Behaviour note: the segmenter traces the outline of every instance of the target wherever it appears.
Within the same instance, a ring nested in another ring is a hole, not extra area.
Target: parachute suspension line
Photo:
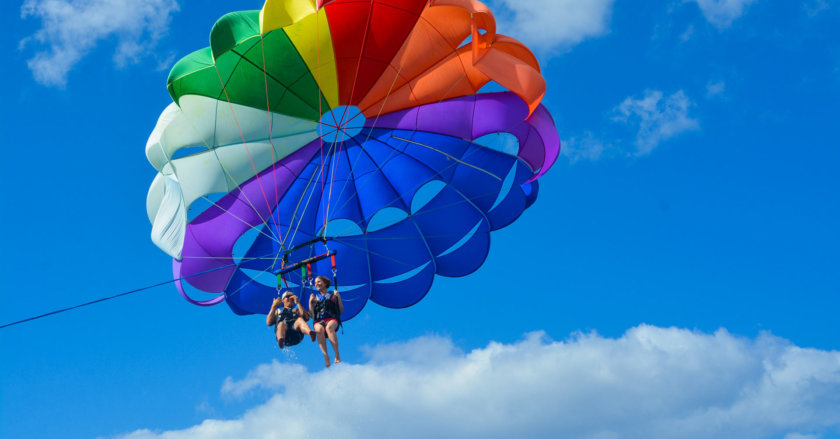
[[[320,88],[322,83],[321,47],[320,42],[320,13],[316,8],[315,17],[316,51],[317,73],[318,77],[316,90],[319,108],[319,117],[323,115],[321,92]],[[323,194],[325,186],[325,179],[322,174],[321,185],[322,192],[321,201],[321,209],[324,214],[323,225],[324,223],[324,231],[323,236],[325,236],[328,215],[324,203]],[[323,138],[323,126],[319,123],[320,158],[320,162],[323,167],[323,160],[324,162],[323,147],[324,143]]]
[[[238,294],[244,288],[251,284],[258,279],[254,278],[256,277],[251,277],[248,281],[239,286],[240,287],[230,293],[226,292],[224,294],[226,299],[234,296]],[[269,273],[267,272],[271,269],[265,269],[260,272],[260,276],[263,273]]]
[[[445,93],[443,93],[437,103],[439,103],[447,99],[450,94],[455,88],[458,85],[467,78],[468,69],[464,69],[464,74],[457,80],[452,83]],[[457,53],[460,46],[456,46],[450,53],[456,57],[457,57]],[[420,114],[418,112],[417,122],[419,126]],[[469,70],[475,69],[475,66],[470,66]],[[471,13],[471,19],[474,19],[472,15]],[[463,67],[463,63],[459,63]],[[472,26],[475,26],[474,22]],[[476,93],[479,90],[475,90]],[[384,102],[383,107],[384,109]]]
[[[321,235],[326,238],[326,230],[329,219],[331,197],[335,176],[335,171],[337,168],[337,158],[343,143],[338,141],[339,135],[331,142],[331,146],[328,152],[329,165],[325,165],[327,170],[322,176],[322,188],[320,198],[322,209],[324,213],[323,228]],[[331,112],[336,131],[342,129],[342,125],[339,121],[335,119],[335,114]],[[329,194],[325,203],[324,193]],[[329,183],[325,185],[326,179],[329,179]],[[325,191],[328,186],[330,191]],[[322,166],[324,163],[322,155]]]
[[[330,168],[331,166],[330,176],[329,189],[327,197],[327,207],[325,213],[325,217],[329,220],[329,213],[331,206],[331,198],[335,181],[336,172],[338,167],[338,163],[341,157],[341,150],[344,142],[338,143],[336,139],[335,145],[337,142],[337,147],[333,155],[334,159],[331,161]],[[324,236],[326,236],[326,229],[328,222],[324,222]],[[322,194],[322,200],[323,198],[323,192]]]
[[[382,103],[369,129],[364,143],[370,140],[374,129],[384,109],[397,81],[401,76],[401,74],[406,64],[405,60],[409,58],[409,54],[407,50],[403,57],[396,74]],[[452,85],[438,102],[443,101],[446,97],[463,78],[461,78]],[[350,183],[349,179],[344,182],[340,191],[339,192],[339,198],[343,195],[344,191]],[[414,25],[406,41],[411,41],[411,37],[418,28],[416,24]],[[362,155],[359,154],[350,166],[351,172],[352,170],[358,162]],[[394,149],[394,151],[385,159],[386,163],[394,154],[394,156],[400,152]],[[361,60],[361,53],[358,61],[356,74],[358,75],[359,68]],[[368,20],[368,27],[366,27],[365,41],[367,36],[367,30],[369,27],[370,14]],[[452,52],[452,54],[457,54],[457,46]],[[362,114],[362,111],[357,115],[353,116],[351,120]],[[344,202],[340,208],[346,205],[350,200]],[[325,221],[324,233],[326,233],[326,225],[329,224]],[[354,89],[351,94],[351,100],[354,93]],[[373,180],[368,180],[363,185],[368,183]],[[361,187],[356,189],[357,194]],[[362,45],[362,51],[364,48],[364,41]],[[355,78],[354,80],[354,87],[355,89]],[[360,148],[363,145],[359,144]]]
[[[230,172],[221,161],[215,148],[210,148],[208,145],[208,149],[212,149],[220,167],[226,175],[228,177],[234,182],[236,188],[242,196],[249,207],[264,223],[266,223],[253,203],[247,195],[242,189],[241,185],[238,184]],[[215,201],[211,200],[206,195],[201,197],[209,202],[214,206],[226,212],[229,212],[227,210]],[[280,241],[274,236],[265,235],[264,231],[260,233],[266,236],[274,242],[280,243]],[[248,225],[250,228],[251,224],[238,217],[234,216],[237,219]]]
[[[367,130],[367,135],[363,143],[369,141],[379,117],[380,117],[385,107],[385,104],[390,96],[391,92],[406,63],[402,62],[387,93],[382,105],[373,121],[372,125]],[[343,183],[343,184],[338,196],[340,198],[346,188],[349,184],[349,179]],[[361,157],[361,154],[356,157],[350,165],[351,169],[355,167]],[[363,114],[361,111],[346,122],[348,123],[357,117]],[[385,161],[389,160],[392,158],[390,154]],[[357,142],[361,149],[362,145],[363,144]],[[346,201],[342,206],[346,205]],[[416,27],[411,32],[413,33]],[[326,226],[325,228],[325,234],[326,232]],[[327,224],[325,220],[325,225]]]
[[[361,62],[363,58],[365,47],[370,29],[372,15],[373,12],[374,0],[370,0],[369,5],[370,7],[369,12],[365,26],[365,30],[360,48],[360,52],[358,58],[358,60],[353,79],[353,83],[349,99],[343,111],[341,119],[343,121],[349,106],[353,105],[353,99],[355,96],[355,91],[358,78],[360,72]]]
[[[276,234],[281,241],[281,249],[283,248],[282,241],[282,236],[279,225],[279,212],[277,213],[278,217],[275,221],[274,212],[279,202],[279,192],[277,188],[276,158],[275,153],[275,148],[273,142],[273,118],[270,107],[270,103],[267,68],[263,35],[261,31],[260,36],[260,40],[264,77],[264,82],[266,101],[266,105],[268,120],[269,142],[271,150],[272,164],[272,175],[274,176],[275,208],[271,210],[270,217],[277,229]]]
[[[310,192],[313,182],[316,181],[319,176],[323,174],[325,164],[321,163],[318,168],[318,171],[312,173],[294,211],[290,220],[290,225],[293,231],[290,238],[288,232],[286,236],[290,244],[293,242],[304,216],[302,212],[296,226],[292,227],[299,211],[300,211],[301,203],[306,196],[306,193],[309,192],[309,196],[306,201],[303,211],[305,211],[308,206],[315,191],[314,187]]]
[[[256,281],[256,277],[251,277],[248,281],[244,283],[235,290],[231,292],[225,292],[224,294],[226,298],[230,298],[238,294],[243,289],[247,286]],[[280,284],[280,276],[292,270],[290,269],[283,269],[281,266],[281,270],[277,273],[278,279],[278,288]],[[265,259],[274,259],[276,262],[276,255],[270,257],[248,258],[248,260]],[[288,254],[291,250],[285,250],[283,260],[281,264],[285,264],[287,262]],[[263,270],[262,270],[260,274],[266,273],[272,270],[273,266]],[[288,284],[283,277],[282,281],[286,283],[288,289]],[[301,246],[297,246],[294,248],[298,248]]]
[[[448,207],[465,203],[472,203],[473,200],[489,196],[497,195],[496,190],[482,194],[480,194],[472,198],[464,196],[462,200],[447,204],[426,212],[424,213],[426,214]],[[391,145],[376,138],[376,141],[387,147],[392,149],[392,153],[388,155],[390,156],[400,152]],[[457,165],[457,162],[453,161],[454,162],[444,168],[440,171],[445,171]],[[336,239],[352,228],[348,227],[340,233],[335,235]],[[349,198],[338,208],[343,208],[353,198]],[[415,190],[428,182],[419,182],[419,184],[413,188]],[[399,200],[400,196],[398,196],[386,204],[390,204]],[[364,184],[363,183],[362,187],[356,188],[357,192],[363,188]],[[407,238],[393,238],[396,239],[409,239]],[[378,171],[382,169],[377,166]],[[448,235],[438,235],[441,236],[450,236]]]
[[[371,125],[365,143],[369,140],[373,130],[377,123],[379,118],[384,110],[391,93],[405,66],[405,60],[409,58],[411,48],[405,53],[387,93],[386,94],[382,104],[379,109]],[[418,28],[417,24],[420,20],[419,19],[406,38],[406,41],[412,41],[412,37],[414,33]],[[426,9],[430,6],[427,4]]]
[[[202,140],[202,142],[209,151],[213,151],[214,155],[216,158],[221,169],[230,179],[240,191],[251,210],[259,216],[259,213],[247,195],[241,190],[241,186],[237,183],[230,172],[219,159],[217,149],[210,145],[206,140]],[[205,195],[201,197],[212,205],[227,213],[230,213],[215,201],[212,200]],[[279,243],[279,241],[272,236],[266,235],[261,231],[259,232],[271,240]],[[235,215],[231,214],[234,218],[250,226],[251,225]],[[165,157],[166,152],[161,143],[160,147],[162,153]],[[193,124],[193,129],[197,131]]]
[[[464,74],[457,80],[452,83],[449,88],[446,92],[442,94],[441,98],[436,102],[439,103],[446,99],[449,95],[455,88],[458,85],[467,78],[468,69],[464,69]],[[457,47],[450,52],[457,57],[457,52],[460,46],[455,46]],[[469,71],[475,69],[475,65],[470,65]],[[473,21],[472,26],[475,30],[475,22]],[[472,37],[475,37],[475,33],[471,31]],[[472,13],[471,15],[471,20],[474,20]],[[463,69],[463,63],[459,63],[461,66]],[[478,89],[473,92],[477,93]]]
[[[502,181],[502,179],[494,174],[484,169],[459,159],[454,156],[443,151],[439,149],[422,143],[399,137],[395,136],[390,136],[394,139],[400,140],[409,143],[424,147],[428,149],[439,153],[445,156],[449,159],[484,173],[496,179],[497,180]]]
[[[223,207],[210,199],[206,196],[202,196],[202,200],[203,199],[211,203],[225,213],[229,215],[242,223],[251,227],[252,225],[246,221]],[[266,234],[263,230],[258,230],[259,234],[264,236],[273,241],[281,243],[274,238],[276,237]]]
[[[255,178],[257,181],[269,212],[269,217],[271,217],[272,207],[268,199],[263,185],[249,148],[237,118],[231,101],[227,91],[226,86],[222,78],[217,65],[214,61],[214,67],[226,98],[234,121],[236,125],[253,169]],[[258,215],[264,224],[269,224],[267,220],[262,217],[259,213],[255,211]],[[282,239],[278,236],[278,240],[282,243]],[[268,230],[272,230],[270,226]]]
[[[254,172],[260,186],[263,196],[270,211],[269,217],[274,224],[276,229],[276,238],[265,234],[261,229],[259,233],[280,244],[282,252],[284,246],[281,236],[279,225],[279,219],[275,220],[273,214],[274,210],[269,203],[263,186],[245,138],[229,97],[224,83],[218,70],[218,67],[214,64],[215,69],[230,107],[231,113],[236,124],[252,165]],[[279,193],[276,188],[276,169],[275,165],[276,161],[272,132],[273,120],[270,109],[270,105],[269,92],[267,82],[267,69],[265,59],[264,41],[261,33],[260,38],[263,62],[264,82],[266,97],[266,107],[268,116],[269,138],[272,156],[272,170],[275,177],[275,207],[279,202]],[[268,225],[269,232],[273,231],[268,221],[264,220],[237,183],[237,187],[248,202],[252,209],[264,224]],[[226,297],[231,297],[239,292],[243,288],[253,282],[256,279],[252,278],[232,293],[226,295]],[[216,203],[211,201],[215,205],[227,213],[233,216],[244,223],[250,226],[250,224],[232,214]],[[273,258],[275,262],[270,268],[262,272],[266,272],[276,264],[276,254]],[[220,161],[219,163],[229,176],[231,175],[225,168]]]
[[[338,127],[341,129],[350,121],[344,121],[348,110],[354,101],[356,87],[358,80],[365,47],[370,30],[374,4],[374,0],[370,0],[369,5],[369,11],[364,29],[365,29],[360,47],[360,51],[353,79],[353,83],[349,99],[344,108],[340,119],[342,127]],[[329,191],[327,201],[327,208],[326,213],[328,219],[329,217],[329,212],[335,177],[335,171],[337,168],[338,160],[340,160],[341,145],[340,143],[336,154],[337,158],[334,166],[331,180],[329,186]],[[324,221],[324,233],[326,233],[326,229],[328,222]]]
[[[364,143],[366,143],[370,140],[379,118],[384,110],[391,93],[397,81],[401,76],[401,74],[405,66],[405,60],[409,58],[409,51],[407,50],[403,57],[398,70],[381,105],[371,125],[368,129],[368,132]],[[438,103],[444,100],[446,97],[463,78],[463,77],[452,85],[438,102]],[[412,41],[412,36],[417,29],[417,25],[416,22],[414,26],[405,41]],[[343,194],[344,190],[347,186],[349,184],[349,180],[343,184],[342,189],[339,193],[339,197]],[[350,165],[351,169],[356,165],[361,156],[361,154],[357,156],[352,165]],[[451,51],[452,55],[457,55],[458,46]],[[399,151],[394,150],[393,155],[399,154]],[[391,154],[385,160],[386,163],[391,158]],[[356,188],[357,193],[362,188]],[[368,183],[369,179],[363,185]],[[342,206],[346,205],[346,201]],[[354,118],[359,116],[357,114]],[[426,7],[429,8],[428,4]]]
[[[282,251],[284,254],[281,263],[281,271],[288,260],[288,254],[284,253],[285,247],[280,226],[280,213],[278,209],[280,194],[279,194],[276,169],[276,162],[275,151],[273,143],[273,119],[270,107],[270,101],[268,83],[268,76],[263,35],[261,32],[260,37],[264,77],[264,83],[266,99],[266,106],[269,120],[268,122],[269,134],[272,156],[272,172],[274,180],[275,204],[270,215],[276,229],[276,234],[280,240],[280,247],[273,263],[268,269],[273,269],[277,262],[277,257]],[[321,111],[321,106],[320,91],[316,90],[319,109],[319,116]],[[274,216],[276,210],[276,219]],[[277,279],[279,284],[280,278]],[[285,278],[281,279],[285,282]]]
[[[354,140],[359,147],[360,152],[350,166],[350,172],[353,173],[354,164],[356,164],[363,154],[368,156],[372,162],[376,163],[364,149],[364,148],[360,142]],[[361,189],[373,179],[371,179],[364,182],[361,187],[355,187],[355,179],[353,179],[354,185],[352,190],[358,195]],[[382,163],[386,163],[400,152],[393,148],[391,152]],[[342,189],[339,193],[339,197],[343,196],[344,191],[350,184],[350,179],[348,179],[342,187]],[[347,205],[351,200],[355,199],[358,197],[349,197],[342,205],[338,207],[340,209]],[[340,236],[352,228],[349,226],[335,236]],[[387,203],[389,205],[401,198],[398,194],[396,198]],[[382,170],[377,164],[377,170],[382,172]],[[394,189],[395,194],[399,192]],[[349,162],[349,156],[348,158],[348,164]],[[368,135],[369,140],[370,135]]]

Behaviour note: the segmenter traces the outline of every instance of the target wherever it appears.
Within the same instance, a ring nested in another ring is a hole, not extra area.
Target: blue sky
[[[305,344],[290,352],[279,352],[262,316],[237,317],[224,305],[206,309],[186,304],[170,285],[0,330],[0,438],[190,438],[339,436],[645,438],[840,438],[840,269],[840,196],[840,153],[836,124],[840,111],[840,4],[835,0],[711,0],[640,2],[617,0],[493,0],[500,33],[518,37],[537,52],[549,87],[544,103],[555,118],[564,147],[560,160],[542,179],[539,201],[511,226],[494,233],[490,256],[482,268],[464,279],[439,278],[423,302],[405,310],[388,310],[372,304],[347,324],[340,340],[344,364],[324,371],[316,347]],[[261,8],[261,2],[146,0],[31,0],[3,3],[3,46],[10,49],[2,75],[9,91],[3,111],[2,226],[4,230],[0,324],[164,281],[171,275],[169,258],[151,243],[144,199],[155,172],[144,157],[144,145],[160,112],[171,101],[164,87],[168,69],[177,58],[205,46],[212,23],[227,11]]]

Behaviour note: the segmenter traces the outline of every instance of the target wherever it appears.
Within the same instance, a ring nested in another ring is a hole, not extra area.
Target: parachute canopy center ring
[[[343,142],[359,134],[364,126],[366,119],[357,106],[339,106],[323,114],[319,122],[318,131],[323,141],[330,143],[336,143]]]

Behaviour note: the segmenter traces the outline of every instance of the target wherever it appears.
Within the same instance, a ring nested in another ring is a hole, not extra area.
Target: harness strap
[[[332,271],[333,283],[333,287],[336,291],[338,288],[337,271],[335,255],[334,253],[330,255],[331,259]]]
[[[304,296],[308,276],[307,267],[302,265],[301,270],[300,295],[301,298],[305,297]]]

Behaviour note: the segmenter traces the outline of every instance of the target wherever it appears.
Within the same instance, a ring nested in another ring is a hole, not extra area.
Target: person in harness
[[[325,366],[330,367],[330,358],[327,349],[326,342],[326,338],[329,339],[335,354],[335,364],[341,363],[336,332],[341,324],[340,317],[343,310],[343,305],[337,289],[330,292],[326,289],[332,284],[326,276],[316,276],[314,284],[317,291],[310,295],[309,308],[312,312],[313,316],[313,323],[314,331],[317,335],[318,344],[325,359]]]
[[[279,348],[282,349],[286,346],[293,346],[297,344],[302,340],[304,335],[310,336],[311,340],[315,341],[316,337],[316,333],[310,328],[307,322],[309,317],[309,313],[301,307],[297,296],[290,291],[285,291],[281,297],[275,298],[268,313],[266,322],[268,326],[275,325],[275,334]]]

